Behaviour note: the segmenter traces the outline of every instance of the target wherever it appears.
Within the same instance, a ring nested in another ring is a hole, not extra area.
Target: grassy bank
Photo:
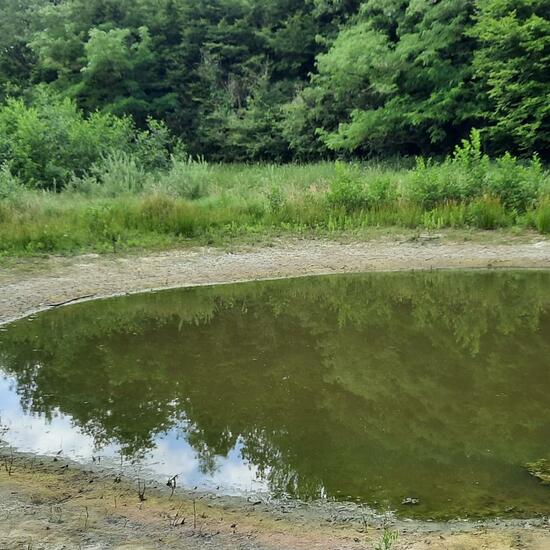
[[[5,170],[0,177],[0,254],[5,256],[50,253],[70,254],[87,251],[116,251],[138,247],[157,248],[185,242],[216,244],[235,239],[254,239],[277,234],[329,236],[338,232],[358,232],[373,227],[392,227],[428,230],[446,228],[477,228],[487,230],[515,226],[550,233],[550,175],[536,159],[522,162],[508,155],[492,161],[479,152],[474,141],[463,144],[453,156],[441,162],[419,160],[392,164],[369,164],[323,163],[304,165],[214,165],[195,160],[173,159],[167,170],[147,172],[128,155],[107,158],[99,171],[75,178],[62,192],[31,190],[21,185]]]

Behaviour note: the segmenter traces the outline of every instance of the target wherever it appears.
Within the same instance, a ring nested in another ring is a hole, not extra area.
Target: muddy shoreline
[[[297,240],[276,242],[270,246],[244,247],[229,251],[212,248],[200,248],[127,256],[108,256],[88,255],[71,258],[53,257],[37,260],[24,259],[14,262],[8,267],[0,267],[0,325],[40,311],[76,302],[163,289],[328,274],[410,270],[508,268],[550,268],[550,241],[535,237],[517,242],[512,239],[507,243],[454,242],[436,237],[426,236],[414,240],[398,241],[390,239],[348,243]]]
[[[250,550],[295,549],[357,550],[380,547],[385,532],[399,534],[391,549],[455,549],[549,548],[550,524],[548,517],[525,520],[498,519],[474,521],[458,520],[443,522],[399,519],[390,514],[381,514],[352,503],[327,502],[309,503],[260,498],[226,497],[178,488],[173,492],[158,481],[121,475],[113,469],[93,465],[83,466],[60,456],[38,456],[14,452],[4,446],[0,449],[0,549],[123,548],[147,549],[154,548],[192,549],[209,547],[216,550],[239,548]]]
[[[323,549],[373,549],[382,539],[385,527],[400,534],[392,549],[458,548],[463,549],[492,548],[550,548],[550,523],[546,518],[530,520],[455,521],[443,523],[401,520],[367,511],[353,504],[280,502],[194,493],[180,488],[174,495],[162,484],[149,479],[146,500],[139,499],[136,479],[124,476],[119,480],[112,470],[75,464],[62,457],[43,457],[21,454],[0,446],[0,550],[15,548],[164,548]],[[12,261],[8,267],[0,267],[0,325],[45,309],[49,309],[81,301],[161,289],[326,274],[406,270],[507,268],[550,269],[550,241],[535,237],[507,242],[461,242],[430,236],[408,240],[383,239],[369,242],[283,241],[260,247],[243,247],[232,251],[204,248],[114,257],[88,256]]]

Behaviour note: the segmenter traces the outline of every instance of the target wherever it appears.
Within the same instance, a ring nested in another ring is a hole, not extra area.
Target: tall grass
[[[477,228],[488,230],[517,224],[550,234],[550,176],[537,159],[521,162],[509,156],[492,161],[480,154],[474,138],[460,146],[452,157],[440,163],[422,160],[410,168],[374,163],[357,164],[321,163],[306,165],[215,165],[204,161],[173,157],[167,169],[147,171],[128,154],[107,155],[82,177],[74,177],[64,192],[30,190],[23,187],[6,165],[0,169],[0,254],[75,253],[83,251],[108,251],[139,247],[161,247],[183,242],[216,243],[232,238],[253,238],[273,234],[327,234],[338,231],[353,231],[371,227],[436,228]]]

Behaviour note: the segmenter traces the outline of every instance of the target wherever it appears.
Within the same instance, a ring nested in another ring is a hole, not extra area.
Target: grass
[[[257,240],[276,235],[310,235],[329,236],[343,233],[360,233],[372,228],[397,228],[417,230],[527,228],[544,233],[550,233],[550,176],[536,163],[489,162],[472,166],[462,162],[420,163],[413,167],[404,165],[321,163],[305,165],[214,165],[201,161],[174,160],[170,170],[147,174],[129,157],[112,158],[102,172],[76,179],[62,192],[31,190],[12,183],[0,189],[0,256],[19,256],[49,253],[66,254],[128,250],[136,248],[160,248],[186,243],[215,245],[237,240]]]

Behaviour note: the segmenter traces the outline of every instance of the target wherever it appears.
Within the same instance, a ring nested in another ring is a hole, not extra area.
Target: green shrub
[[[9,99],[0,109],[0,164],[8,163],[13,174],[26,186],[42,189],[60,190],[73,180],[85,178],[93,167],[101,164],[102,159],[121,158],[125,155],[132,155],[140,169],[148,171],[165,168],[169,165],[169,153],[172,148],[182,149],[170,134],[165,124],[149,119],[147,128],[139,132],[131,119],[97,112],[86,117],[70,99],[61,99],[49,92],[42,91],[30,106],[21,99]]]
[[[484,183],[490,163],[489,158],[482,154],[480,135],[478,131],[472,130],[470,138],[462,141],[461,145],[457,146],[452,156],[446,159],[441,163],[437,163],[430,159],[426,160],[422,158],[417,159],[416,167],[412,172],[407,191],[410,199],[422,205],[425,209],[430,210],[443,203],[467,201],[480,196],[484,193]]]
[[[0,110],[0,162],[8,162],[12,171],[25,185],[43,189],[61,189],[74,175],[81,176],[103,155],[114,149],[128,149],[134,136],[133,123],[128,119],[95,113],[88,118],[84,117],[73,102],[67,99],[61,100],[50,94],[42,94],[32,106],[28,106],[20,99],[9,99]]]
[[[181,158],[184,154],[184,147],[181,141],[174,138],[166,124],[164,122],[149,118],[147,121],[147,129],[136,133],[135,144],[133,148],[133,153],[143,169],[147,171],[151,171],[161,169],[169,169],[171,162],[170,152],[173,150]]]
[[[269,190],[267,198],[268,198],[269,208],[272,212],[276,212],[281,210],[285,203],[285,197],[282,190],[280,186],[274,184]]]
[[[541,163],[536,156],[531,162],[521,164],[519,160],[508,153],[494,162],[487,174],[485,187],[487,193],[499,197],[505,208],[521,213],[532,207],[536,201],[543,178],[543,171]]]
[[[475,227],[488,230],[507,226],[513,224],[513,217],[507,213],[505,208],[498,197],[487,195],[478,198],[471,202],[468,208],[467,218],[470,224]]]
[[[147,174],[135,156],[122,151],[113,150],[91,166],[90,173],[101,186],[101,195],[114,197],[118,195],[137,193],[143,190],[147,178]]]
[[[489,157],[482,152],[482,148],[481,135],[480,131],[476,129],[472,129],[470,133],[469,139],[463,139],[460,144],[455,149],[451,161],[455,167],[460,167],[470,175],[471,185],[480,189],[489,165]]]
[[[355,166],[337,162],[336,165],[335,176],[330,185],[326,198],[328,205],[332,207],[342,207],[348,212],[360,209],[366,206],[367,202],[359,168]]]
[[[173,195],[191,200],[197,200],[205,197],[209,195],[211,187],[212,170],[209,164],[202,159],[183,158],[175,156],[171,158],[170,170],[160,175],[156,187],[157,189]]]
[[[383,173],[366,174],[367,183],[365,192],[367,205],[371,208],[378,206],[390,204],[398,199],[398,192],[397,183],[393,175],[394,174],[387,174]]]
[[[7,162],[4,162],[0,167],[0,200],[3,199],[14,198],[17,194],[21,192],[21,184],[18,178],[12,174],[11,168]]]
[[[441,164],[437,164],[430,159],[426,160],[418,157],[415,169],[411,173],[406,191],[407,197],[427,210],[433,209],[436,205],[451,201],[457,201],[464,200],[472,194],[470,177],[461,166],[453,166],[451,162],[447,161]]]
[[[550,198],[543,198],[540,202],[533,214],[533,218],[536,229],[541,233],[545,234],[550,233]]]

